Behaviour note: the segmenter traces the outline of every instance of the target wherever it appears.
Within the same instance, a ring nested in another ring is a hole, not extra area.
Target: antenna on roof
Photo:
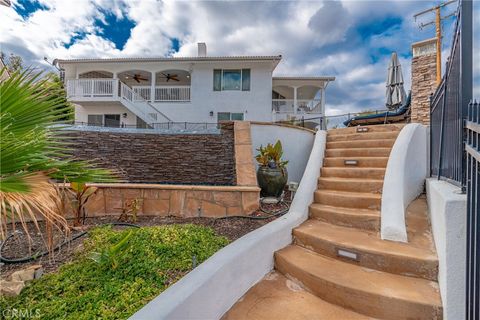
[[[445,16],[441,17],[441,9],[446,6],[456,2],[458,0],[452,0],[443,2],[438,5],[428,9],[422,11],[417,13],[413,16],[416,22],[418,17],[431,12],[435,11],[436,19],[425,23],[419,23],[419,29],[422,30],[427,26],[435,24],[436,28],[436,38],[437,42],[436,47],[437,54],[436,61],[436,80],[439,85],[441,81],[441,57],[442,41],[441,43],[442,35],[442,29],[441,22],[453,16],[457,16],[457,12],[455,11]]]

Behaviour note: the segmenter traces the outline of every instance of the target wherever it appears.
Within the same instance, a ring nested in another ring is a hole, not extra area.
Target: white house
[[[282,56],[207,56],[205,43],[198,43],[198,57],[136,58],[86,59],[55,60],[55,62],[64,72],[68,98],[76,104],[75,121],[95,125],[144,127],[167,122],[184,122],[213,123],[224,120],[274,121],[278,120],[319,118],[325,113],[325,89],[330,81],[334,81],[335,77],[271,77]]]

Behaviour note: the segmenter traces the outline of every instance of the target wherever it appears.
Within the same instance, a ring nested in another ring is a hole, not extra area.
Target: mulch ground
[[[142,226],[153,226],[175,224],[194,224],[207,226],[213,228],[218,235],[224,236],[233,241],[254,230],[276,219],[279,216],[272,216],[259,209],[247,218],[238,217],[220,218],[207,218],[203,217],[193,218],[185,218],[170,216],[165,217],[155,216],[139,216],[135,224]],[[85,236],[69,242],[51,255],[47,255],[26,263],[0,263],[0,278],[5,279],[13,272],[35,264],[42,264],[45,273],[54,272],[62,265],[73,260],[78,253],[83,249],[83,243]],[[21,227],[17,225],[17,232],[5,242],[1,254],[4,258],[14,259],[29,256],[38,252],[42,252],[46,251],[45,240],[43,234],[36,229],[33,224],[28,224],[31,236],[30,241],[24,234]],[[108,216],[104,217],[87,218],[84,225],[81,230],[71,230],[70,236],[73,237],[81,232],[86,231],[99,225],[118,222],[118,216]],[[267,205],[262,205],[262,209],[271,212],[277,212],[284,209],[288,209],[290,202],[290,194],[285,193],[285,204]],[[65,236],[61,233],[55,230],[54,235],[54,245],[65,242]],[[41,230],[45,230],[43,223],[39,223]],[[124,227],[116,226],[115,228],[126,228]]]

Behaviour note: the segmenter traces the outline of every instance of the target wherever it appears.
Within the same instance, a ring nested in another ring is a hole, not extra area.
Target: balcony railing
[[[304,99],[297,99],[297,109],[295,113],[295,99],[272,99],[272,111],[276,113],[301,114],[321,114],[322,112],[321,99],[314,99],[310,100]]]
[[[73,79],[67,81],[67,93],[68,97],[73,98],[89,99],[96,100],[93,98],[116,98],[122,93],[118,91],[119,85],[118,79],[112,79]],[[155,91],[154,100],[156,102],[186,102],[190,101],[190,86],[156,86],[154,90]],[[133,86],[132,89],[136,96],[135,101],[139,101],[143,100],[151,101],[151,86]]]
[[[190,86],[155,86],[155,102],[185,102],[190,101]],[[151,86],[133,86],[133,90],[145,99],[150,101],[151,97]]]
[[[91,97],[113,97],[117,87],[118,83],[117,79],[77,79],[73,80],[68,80],[67,85],[67,95],[70,97],[80,97],[84,98]]]

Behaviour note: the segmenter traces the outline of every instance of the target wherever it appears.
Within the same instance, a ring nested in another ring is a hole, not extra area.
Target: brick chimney
[[[427,40],[422,41],[412,44],[412,49],[413,53],[411,73],[412,80],[411,83],[412,98],[411,105],[411,122],[420,123],[427,125],[430,125],[430,95],[437,89],[436,76],[436,38],[432,38]]]

